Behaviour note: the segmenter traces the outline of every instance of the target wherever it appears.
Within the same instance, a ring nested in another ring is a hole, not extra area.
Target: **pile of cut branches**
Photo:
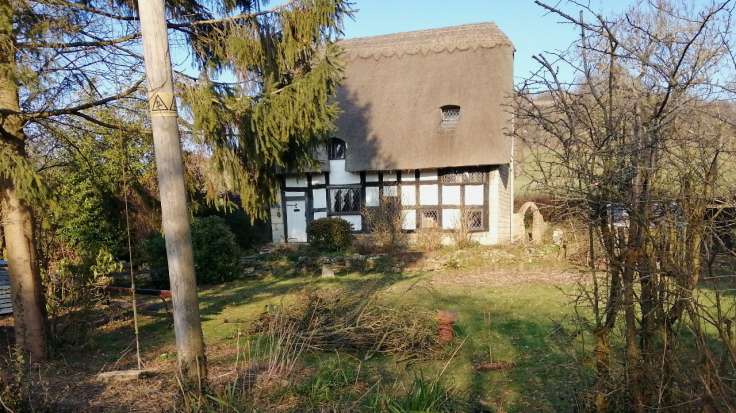
[[[347,291],[340,289],[329,290],[304,290],[293,304],[286,306],[277,306],[262,314],[253,327],[251,332],[255,334],[266,333],[273,328],[274,322],[287,324],[294,327],[295,332],[308,349],[328,351],[333,349],[364,352],[369,356],[375,353],[398,355],[405,359],[416,358],[425,358],[434,354],[440,347],[437,337],[437,324],[433,313],[418,308],[405,306],[393,307],[381,304],[375,293]]]

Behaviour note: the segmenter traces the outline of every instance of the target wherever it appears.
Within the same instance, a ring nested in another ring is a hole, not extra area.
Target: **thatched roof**
[[[343,112],[337,123],[337,136],[348,143],[347,168],[352,171],[396,169],[415,169],[507,163],[510,157],[510,139],[505,133],[511,125],[509,100],[512,92],[513,45],[493,22],[348,40],[340,42],[345,50],[346,69],[344,82],[337,95]],[[441,106],[456,105],[461,107],[461,117],[455,125],[448,127],[441,124]]]

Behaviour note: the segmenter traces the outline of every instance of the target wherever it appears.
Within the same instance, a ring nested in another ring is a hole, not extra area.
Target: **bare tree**
[[[591,281],[584,294],[589,300],[593,316],[597,380],[593,402],[598,411],[607,411],[612,394],[636,412],[694,401],[691,393],[681,389],[704,389],[705,384],[690,373],[681,352],[685,346],[680,335],[686,316],[697,316],[694,295],[703,271],[702,253],[707,235],[713,231],[712,205],[720,200],[732,200],[727,184],[729,175],[725,169],[734,129],[724,108],[733,95],[727,86],[733,66],[729,64],[729,26],[733,3],[721,0],[700,8],[668,1],[653,1],[635,6],[619,16],[605,17],[585,4],[570,0],[569,9],[536,1],[539,6],[576,28],[581,36],[567,51],[535,56],[541,68],[520,86],[516,109],[521,127],[516,131],[533,151],[538,190],[550,194],[560,208],[588,225]],[[623,354],[621,360],[611,342],[615,326],[623,327]],[[700,399],[701,407],[733,407],[729,398]],[[625,380],[616,383],[612,370],[615,365],[624,365]],[[606,266],[597,266],[599,252]],[[619,384],[625,391],[615,392]]]

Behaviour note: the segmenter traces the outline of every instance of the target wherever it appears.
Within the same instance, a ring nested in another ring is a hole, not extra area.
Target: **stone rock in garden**
[[[347,264],[351,270],[361,272],[365,271],[366,265],[366,258],[359,254],[355,254],[351,256]]]
[[[322,265],[321,270],[321,276],[324,277],[330,278],[335,277],[335,272],[331,266],[327,265]]]
[[[296,266],[297,270],[303,273],[307,273],[308,272],[314,268],[314,262],[312,258],[306,256],[302,256],[297,259]]]
[[[564,242],[564,233],[562,229],[556,228],[553,232],[552,237],[553,243],[558,246],[562,246]]]
[[[103,382],[124,382],[131,381],[153,376],[155,371],[149,370],[121,370],[117,371],[110,371],[97,374],[97,380]]]
[[[244,275],[253,275],[255,272],[255,267],[246,267],[242,269]]]
[[[372,257],[368,257],[365,261],[365,270],[367,271],[371,271],[376,269],[381,258],[380,256],[370,256]]]

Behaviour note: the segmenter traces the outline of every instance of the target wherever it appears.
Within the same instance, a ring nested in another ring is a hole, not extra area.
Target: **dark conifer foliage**
[[[298,2],[289,2],[264,13],[261,1],[226,2],[223,12],[230,17],[222,18],[211,24],[193,24],[190,38],[196,39],[191,44],[202,73],[198,80],[190,82],[183,97],[192,113],[194,137],[211,151],[211,162],[222,189],[239,193],[243,208],[254,217],[263,217],[275,195],[277,172],[312,166],[315,147],[323,143],[332,129],[338,110],[332,98],[342,75],[338,48],[334,43],[340,34],[343,19],[350,14],[350,4],[341,0],[311,0]],[[214,80],[233,76],[233,81],[226,82]]]
[[[11,271],[25,295],[15,297],[23,302],[25,314],[16,313],[16,330],[20,345],[26,347],[38,360],[45,358],[44,315],[37,258],[37,235],[31,229],[35,215],[43,214],[51,203],[71,202],[49,188],[49,171],[72,152],[81,154],[79,136],[102,141],[149,134],[138,10],[136,0],[0,0],[0,197],[6,243]],[[351,14],[350,5],[346,0],[292,0],[273,4],[257,0],[174,0],[166,1],[171,52],[177,62],[191,63],[199,77],[177,72],[183,127],[208,157],[211,199],[222,193],[236,192],[250,216],[262,217],[274,195],[275,172],[310,164],[312,151],[330,131],[337,111],[331,99],[341,76],[335,40],[340,36],[343,19]]]

